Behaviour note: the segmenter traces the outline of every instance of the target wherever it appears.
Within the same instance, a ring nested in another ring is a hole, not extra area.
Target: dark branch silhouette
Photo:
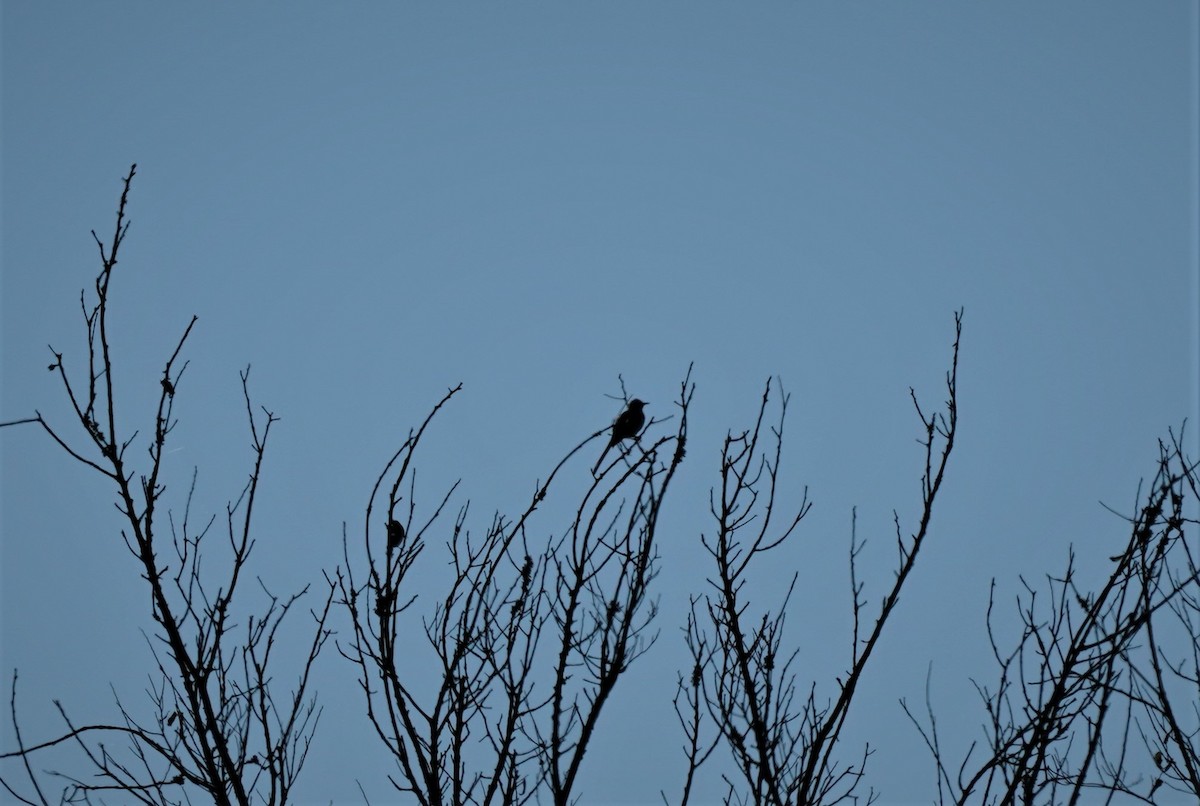
[[[603,708],[622,675],[655,641],[649,631],[658,607],[648,593],[658,570],[655,543],[662,503],[684,453],[692,386],[686,378],[680,388],[676,430],[628,450],[625,464],[613,463],[588,479],[565,532],[534,545],[528,536],[532,521],[562,476],[577,481],[573,459],[609,429],[597,431],[565,454],[514,519],[497,513],[480,539],[468,531],[468,505],[462,505],[452,523],[442,526],[442,518],[457,482],[428,511],[418,505],[414,457],[429,425],[461,387],[451,389],[387,462],[371,493],[363,529],[364,561],[356,562],[346,541],[345,566],[335,580],[353,624],[353,640],[341,650],[357,667],[371,725],[396,761],[399,775],[390,779],[394,787],[424,804],[522,804],[544,791],[554,804],[572,803],[585,753],[598,727]],[[432,692],[423,692],[413,673],[416,596],[405,593],[432,531],[445,527],[453,574],[445,596],[424,609],[420,629],[437,673]],[[637,415],[617,420],[620,439],[636,436],[645,424],[639,400],[630,403]]]
[[[915,531],[905,540],[896,516],[896,536],[899,558],[895,578],[870,629],[861,635],[866,606],[854,563],[864,545],[852,531],[849,557],[854,625],[848,669],[834,682],[832,699],[822,700],[815,680],[804,694],[797,685],[803,659],[798,649],[788,650],[783,639],[787,609],[797,578],[795,574],[777,610],[752,616],[745,592],[752,568],[791,537],[811,507],[805,488],[795,508],[781,514],[779,479],[788,396],[781,393],[777,426],[763,429],[774,386],[767,382],[753,428],[726,437],[721,463],[721,487],[709,497],[716,535],[700,539],[716,566],[708,594],[693,599],[684,635],[693,660],[690,674],[680,674],[674,706],[684,732],[687,769],[680,803],[690,802],[696,772],[720,745],[729,751],[740,779],[726,778],[728,803],[819,806],[851,800],[863,775],[870,747],[850,763],[839,761],[836,751],[857,687],[927,537],[934,506],[954,444],[957,426],[957,367],[962,314],[955,316],[955,335],[945,411],[926,416],[913,392],[911,396],[924,430],[923,511]]]
[[[91,794],[118,791],[143,804],[180,803],[201,795],[217,804],[287,804],[321,712],[307,690],[312,665],[330,634],[325,625],[333,595],[332,587],[313,615],[316,623],[307,654],[295,667],[295,688],[286,699],[276,698],[278,665],[272,655],[281,623],[306,590],[280,600],[258,580],[267,602],[264,610],[239,625],[240,595],[253,546],[252,519],[269,435],[278,418],[264,408],[257,414],[249,396],[249,368],[240,373],[254,459],[248,481],[226,510],[222,525],[230,558],[229,572],[220,580],[200,570],[215,516],[196,527],[190,518],[196,478],[194,472],[181,523],[159,505],[167,489],[166,444],[176,424],[174,407],[188,365],[180,356],[197,320],[193,317],[171,351],[156,386],[161,389],[146,448],[149,463],[141,468],[130,449],[142,443],[136,430],[125,437],[119,430],[121,404],[113,373],[115,357],[110,347],[110,289],[120,250],[129,231],[128,200],[137,167],[133,165],[124,180],[111,247],[92,232],[103,265],[94,283],[94,298],[80,295],[88,346],[87,366],[78,375],[53,347],[50,370],[57,373],[81,431],[72,437],[41,415],[5,424],[36,423],[70,456],[112,482],[125,526],[121,534],[149,589],[154,632],[148,639],[157,670],[151,677],[150,710],[128,708],[117,698],[119,724],[74,725],[62,703],[55,702],[67,730],[55,739],[18,747],[0,759],[19,759],[31,789],[22,794],[11,775],[0,779],[8,793],[26,804],[50,802],[29,761],[32,754],[71,740],[94,769],[91,779],[55,772],[67,782],[61,801],[88,800]],[[129,742],[125,755],[103,743],[105,736],[120,736]],[[17,676],[14,672],[11,717],[20,738],[15,701]],[[169,538],[162,537],[162,516],[167,517]]]
[[[198,322],[194,316],[162,351],[162,371],[143,381],[158,403],[140,431],[127,429],[130,392],[114,382],[110,293],[126,236],[134,165],[124,179],[113,234],[107,241],[92,233],[102,263],[93,285],[80,296],[87,361],[50,349],[49,367],[69,406],[68,424],[35,413],[0,423],[0,428],[36,425],[70,458],[98,474],[115,491],[122,538],[151,597],[149,706],[117,705],[107,721],[75,724],[62,702],[54,702],[64,726],[50,736],[29,737],[20,724],[15,670],[9,704],[15,746],[0,753],[0,788],[21,804],[84,803],[112,798],[146,804],[287,804],[294,794],[321,712],[309,688],[311,671],[332,631],[325,625],[335,599],[350,620],[340,648],[365,703],[365,729],[375,734],[395,763],[385,777],[395,791],[429,806],[582,802],[581,771],[621,679],[656,643],[658,542],[663,507],[685,455],[693,393],[690,366],[671,410],[648,422],[644,402],[620,386],[621,414],[565,452],[512,515],[499,512],[477,527],[454,482],[432,497],[416,483],[424,438],[463,388],[449,388],[386,461],[370,492],[358,538],[343,528],[343,566],[330,574],[298,658],[284,669],[278,657],[283,623],[308,590],[279,597],[251,570],[255,507],[275,414],[252,403],[248,367],[240,376],[253,459],[247,479],[221,514],[193,515],[197,471],[175,511],[168,508],[168,445],[176,426],[175,403],[189,394],[184,349]],[[1100,801],[1154,804],[1173,796],[1200,801],[1200,558],[1195,539],[1200,480],[1179,431],[1161,443],[1157,469],[1126,520],[1130,533],[1106,574],[1088,584],[1069,553],[1063,572],[1020,583],[1015,636],[1005,636],[994,587],[985,621],[997,669],[993,681],[975,684],[984,708],[983,738],[956,751],[939,734],[929,674],[921,717],[902,704],[934,758],[937,803],[1040,806]],[[959,311],[943,408],[929,414],[909,390],[922,427],[921,515],[908,529],[893,512],[897,560],[878,606],[870,606],[858,570],[865,546],[852,510],[848,559],[851,625],[845,667],[831,680],[818,680],[784,629],[798,578],[795,574],[774,606],[753,610],[749,592],[810,511],[807,490],[780,481],[788,398],[774,381],[766,382],[752,427],[726,434],[710,506],[713,527],[699,542],[713,563],[704,593],[693,596],[684,631],[690,666],[678,676],[674,705],[682,730],[686,773],[677,803],[719,794],[697,792],[698,772],[718,753],[732,761],[720,784],[724,803],[814,806],[874,801],[875,791],[859,794],[872,746],[846,753],[842,735],[860,684],[927,539],[958,430]],[[37,761],[66,750],[78,761],[66,772],[39,770]],[[429,581],[446,572],[445,583],[430,593]]]
[[[905,706],[934,757],[940,804],[1075,804],[1087,797],[1125,796],[1136,802],[1152,803],[1161,786],[1200,798],[1195,736],[1200,729],[1196,703],[1200,623],[1195,618],[1200,571],[1186,537],[1184,510],[1188,494],[1196,501],[1196,464],[1185,456],[1178,437],[1160,445],[1159,466],[1139,512],[1127,519],[1133,528],[1123,552],[1110,558],[1115,567],[1097,589],[1091,591],[1078,580],[1073,547],[1062,575],[1048,575],[1040,587],[1021,579],[1023,593],[1017,598],[1021,630],[1013,648],[1004,650],[995,619],[995,582],[986,623],[999,673],[992,686],[975,684],[986,713],[985,742],[972,744],[959,761],[949,757],[940,740],[929,693],[923,723]],[[1159,625],[1177,618],[1171,650],[1159,641]],[[1190,697],[1186,728],[1176,706]]]

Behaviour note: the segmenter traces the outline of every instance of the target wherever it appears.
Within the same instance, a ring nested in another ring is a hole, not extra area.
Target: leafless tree
[[[1145,600],[1144,646],[1139,653],[1126,653],[1124,660],[1129,672],[1124,693],[1139,717],[1139,740],[1153,762],[1149,799],[1163,787],[1200,801],[1200,582],[1200,561],[1194,531],[1199,523],[1195,514],[1200,495],[1199,466],[1184,455],[1181,433],[1160,446],[1159,494],[1169,485],[1169,495],[1153,499],[1162,503],[1160,512],[1144,512],[1142,528],[1150,521],[1156,561],[1145,561],[1149,542],[1139,541],[1138,571]],[[1114,789],[1133,791],[1117,774],[1107,777]],[[1184,528],[1194,530],[1190,544],[1185,536]],[[1185,517],[1185,506],[1190,504],[1193,517]]]
[[[781,392],[777,425],[764,429],[774,384],[767,381],[753,428],[726,437],[721,462],[721,487],[709,496],[716,534],[701,541],[716,565],[710,592],[693,600],[684,635],[693,660],[690,674],[680,676],[674,706],[684,732],[687,770],[680,803],[688,803],[697,771],[721,745],[731,753],[738,778],[726,777],[726,803],[819,806],[853,800],[870,752],[869,746],[850,762],[838,760],[838,745],[857,687],[927,537],[935,503],[954,444],[957,426],[957,367],[962,314],[956,314],[952,364],[946,378],[948,397],[944,411],[926,416],[912,391],[912,400],[923,425],[924,466],[921,515],[915,530],[905,539],[898,515],[894,515],[898,556],[895,577],[871,624],[855,564],[864,546],[852,529],[849,561],[853,625],[848,667],[832,684],[832,695],[822,696],[814,679],[803,692],[798,683],[804,661],[798,649],[789,649],[784,639],[785,622],[796,574],[776,611],[751,614],[745,591],[752,570],[791,537],[811,507],[805,489],[798,504],[781,517],[782,505],[778,483],[788,397]]]
[[[144,433],[126,428],[129,394],[115,387],[109,290],[125,236],[134,165],[125,177],[110,246],[93,232],[102,263],[91,293],[80,294],[88,360],[77,368],[51,347],[51,364],[71,409],[71,428],[38,413],[0,426],[36,425],[69,456],[113,484],[125,543],[149,592],[153,663],[148,708],[127,708],[118,697],[112,723],[76,724],[57,701],[64,727],[51,737],[26,738],[20,726],[15,671],[8,705],[17,747],[0,755],[0,787],[22,803],[85,802],[114,795],[142,803],[285,804],[290,800],[321,713],[309,687],[310,673],[331,632],[325,625],[335,599],[350,617],[351,633],[339,649],[352,664],[369,723],[396,763],[391,786],[425,805],[577,803],[583,762],[619,680],[655,642],[657,545],[662,507],[684,457],[693,388],[688,370],[670,416],[650,420],[631,442],[600,428],[564,454],[514,517],[498,513],[476,534],[469,527],[469,504],[454,505],[458,482],[427,502],[417,484],[417,461],[424,436],[463,387],[450,388],[385,463],[370,494],[359,539],[343,533],[344,566],[328,576],[311,632],[284,694],[276,645],[284,621],[308,590],[278,598],[250,571],[255,504],[275,415],[251,403],[248,367],[240,376],[252,452],[249,479],[220,515],[194,517],[195,471],[177,513],[167,508],[168,450],[188,364],[182,355],[197,319],[167,348],[161,376],[151,379],[158,406]],[[903,705],[933,755],[938,803],[1054,806],[1085,801],[1151,803],[1176,795],[1200,799],[1200,553],[1195,537],[1200,490],[1197,463],[1184,454],[1182,432],[1160,443],[1157,471],[1127,518],[1131,534],[1105,577],[1088,586],[1071,552],[1062,573],[1035,584],[1021,578],[1016,638],[1005,639],[993,588],[986,623],[998,676],[978,689],[986,715],[983,738],[956,755],[944,748],[928,689],[922,718]],[[683,730],[686,773],[679,802],[691,802],[699,770],[720,750],[734,762],[724,777],[725,803],[814,806],[875,800],[875,792],[858,793],[872,747],[844,756],[842,735],[859,685],[926,541],[957,433],[957,371],[963,318],[957,313],[945,407],[928,415],[910,390],[922,428],[923,466],[920,517],[907,531],[894,514],[897,566],[877,610],[869,604],[857,569],[866,543],[852,524],[848,557],[852,625],[845,669],[832,680],[820,680],[784,633],[796,574],[774,608],[753,612],[747,588],[811,510],[806,488],[792,494],[780,481],[788,396],[768,380],[752,428],[726,434],[718,487],[709,494],[714,530],[700,539],[714,565],[705,594],[693,597],[684,630],[691,668],[679,677],[674,706]],[[436,539],[449,561],[447,583],[433,596],[418,593],[431,568],[427,543]],[[43,773],[34,764],[56,748],[72,748],[90,773]],[[246,600],[251,579],[266,597],[257,611]],[[592,468],[592,449],[609,446]]]
[[[281,598],[270,594],[261,579],[257,582],[267,597],[264,610],[238,623],[253,547],[252,518],[269,436],[276,417],[265,409],[257,413],[250,400],[248,369],[240,374],[254,457],[248,481],[220,518],[193,519],[194,472],[180,519],[161,507],[167,489],[166,444],[176,424],[174,405],[188,364],[180,356],[197,319],[193,318],[175,344],[156,383],[159,400],[147,440],[121,432],[124,414],[114,382],[115,357],[110,347],[110,289],[120,250],[128,233],[127,207],[136,164],[125,176],[110,247],[93,232],[102,263],[91,298],[80,294],[88,348],[86,367],[76,371],[54,348],[49,370],[58,374],[80,430],[74,435],[41,415],[5,424],[36,423],[72,458],[113,484],[123,522],[122,536],[149,589],[154,630],[148,641],[157,667],[151,678],[149,714],[117,702],[118,720],[112,724],[74,724],[62,703],[55,702],[66,726],[58,737],[26,744],[18,722],[15,672],[9,708],[19,747],[0,756],[20,771],[0,778],[7,793],[25,804],[46,804],[52,800],[32,763],[38,752],[60,745],[75,743],[93,769],[93,776],[53,773],[67,781],[59,802],[76,802],[113,793],[144,804],[171,804],[211,798],[215,804],[287,804],[321,712],[308,690],[310,671],[330,633],[325,626],[334,590],[312,614],[316,622],[306,655],[294,666],[294,688],[283,697],[278,695],[276,639],[282,623],[304,592]],[[222,578],[202,571],[201,559],[222,532],[228,549],[227,571]],[[124,752],[104,743],[113,735],[128,742]],[[147,455],[144,466],[137,458],[144,444]]]
[[[392,786],[426,804],[522,804],[544,792],[555,805],[573,802],[583,761],[605,705],[621,677],[656,639],[651,629],[658,607],[649,590],[657,572],[656,540],[662,504],[684,454],[692,387],[689,374],[681,384],[673,434],[652,435],[665,420],[650,421],[638,439],[593,475],[581,453],[610,429],[601,429],[571,449],[535,487],[530,500],[515,518],[496,514],[481,538],[473,538],[467,527],[468,506],[462,505],[452,523],[443,526],[442,519],[457,482],[428,509],[418,505],[414,457],[431,421],[462,387],[451,388],[384,466],[372,492],[363,526],[364,561],[356,561],[346,540],[345,567],[335,580],[353,624],[353,640],[341,650],[356,666],[374,731],[396,759],[399,775],[391,777]],[[444,598],[422,609],[410,590],[429,537],[436,528],[449,532],[445,540],[453,575]],[[583,485],[566,528],[547,540],[531,541],[530,530],[535,515],[555,489]],[[431,660],[436,671],[430,692],[423,691],[416,672]],[[412,639],[419,611],[426,653]]]
[[[1168,443],[1160,443],[1159,467],[1136,515],[1127,518],[1133,528],[1122,552],[1110,558],[1114,569],[1094,592],[1079,581],[1073,548],[1061,576],[1048,576],[1040,589],[1022,579],[1023,592],[1018,598],[1020,633],[1012,649],[1003,649],[995,620],[995,583],[988,611],[988,632],[999,673],[992,687],[975,684],[986,710],[985,744],[973,743],[956,766],[942,746],[928,692],[925,722],[910,714],[935,759],[940,804],[1075,804],[1088,797],[1154,803],[1161,786],[1199,796],[1195,737],[1200,727],[1195,697],[1200,633],[1195,616],[1200,575],[1185,533],[1185,500],[1196,495],[1196,465],[1185,457],[1178,437]],[[1184,656],[1160,643],[1158,626],[1172,617],[1178,620],[1173,636]],[[1192,689],[1187,715],[1179,708]],[[1141,772],[1153,771],[1149,781]]]

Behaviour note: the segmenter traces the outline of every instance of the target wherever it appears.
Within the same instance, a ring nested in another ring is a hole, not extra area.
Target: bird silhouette
[[[387,524],[387,550],[391,552],[398,548],[405,538],[405,532],[402,525],[396,519],[390,519]]]
[[[645,423],[645,416],[643,408],[647,404],[642,400],[635,398],[630,400],[626,409],[618,416],[613,425],[610,440],[593,468],[593,474],[598,470],[609,450],[620,442],[627,439],[635,439]]]

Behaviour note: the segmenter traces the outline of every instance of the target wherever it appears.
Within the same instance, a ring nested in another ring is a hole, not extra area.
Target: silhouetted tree
[[[342,652],[357,665],[371,723],[397,762],[400,775],[391,779],[396,789],[413,795],[420,804],[521,804],[544,791],[555,805],[574,802],[579,771],[604,707],[620,678],[655,640],[650,628],[658,607],[648,592],[657,572],[656,538],[662,503],[683,456],[693,387],[686,378],[680,388],[675,433],[645,439],[587,481],[565,532],[532,545],[528,536],[531,521],[561,476],[579,479],[577,456],[609,429],[601,429],[570,450],[535,488],[524,510],[513,519],[496,513],[482,538],[473,538],[466,526],[468,507],[463,504],[453,522],[441,527],[441,518],[457,483],[427,512],[417,505],[414,456],[433,418],[462,387],[451,388],[387,463],[370,496],[363,528],[365,564],[355,563],[347,546],[345,570],[336,580],[354,627],[354,639]],[[427,652],[417,654],[414,597],[405,593],[433,528],[444,528],[453,572],[446,596],[425,609],[421,623]],[[432,691],[418,695],[418,657],[431,657],[437,671]],[[388,550],[380,552],[379,524],[389,531]],[[549,689],[539,694],[535,681]]]
[[[693,659],[690,674],[680,676],[674,705],[684,732],[688,766],[680,802],[688,803],[697,771],[720,745],[731,754],[739,779],[726,778],[726,803],[819,806],[850,800],[863,775],[869,747],[853,762],[841,762],[836,751],[857,687],[927,537],[935,503],[954,444],[957,427],[957,369],[962,314],[955,316],[955,335],[945,411],[926,416],[913,392],[911,396],[924,428],[923,508],[915,531],[905,539],[897,515],[895,521],[899,559],[894,581],[870,627],[855,562],[864,545],[852,531],[849,560],[853,623],[850,658],[844,674],[826,685],[833,693],[823,698],[814,679],[804,692],[797,687],[804,660],[798,649],[789,649],[783,637],[795,575],[776,611],[753,615],[744,592],[752,569],[791,537],[811,507],[805,489],[796,507],[783,514],[778,483],[788,397],[781,393],[777,426],[763,430],[773,386],[767,381],[753,428],[725,438],[720,470],[721,486],[709,496],[716,534],[700,538],[715,565],[709,593],[693,599],[684,634]]]
[[[1122,661],[1129,671],[1121,693],[1138,719],[1139,743],[1153,760],[1149,798],[1166,785],[1167,792],[1183,793],[1200,803],[1200,583],[1200,558],[1193,534],[1190,545],[1183,529],[1188,523],[1194,528],[1200,520],[1185,517],[1185,505],[1189,504],[1194,515],[1200,498],[1200,476],[1197,463],[1184,455],[1181,434],[1160,445],[1160,466],[1150,510],[1144,510],[1134,528],[1138,535],[1136,564],[1143,600],[1140,612],[1144,614],[1144,645],[1138,653],[1127,649]],[[1142,791],[1144,783],[1124,780],[1120,765],[1110,765],[1105,774],[1111,789],[1127,792]],[[1153,541],[1153,560],[1147,559]]]
[[[23,803],[47,804],[51,800],[29,760],[41,750],[73,741],[93,769],[93,777],[54,772],[67,783],[58,800],[69,803],[111,793],[145,804],[175,804],[203,797],[217,804],[286,804],[304,762],[320,712],[314,698],[307,694],[310,670],[330,633],[325,624],[333,594],[332,587],[314,613],[315,625],[307,654],[292,669],[297,681],[285,698],[277,697],[279,669],[273,650],[279,628],[304,591],[282,599],[268,593],[266,609],[239,624],[234,599],[243,590],[253,546],[252,517],[270,431],[277,418],[267,409],[256,415],[249,393],[249,369],[240,373],[253,454],[249,481],[227,507],[219,526],[216,515],[197,523],[191,515],[195,473],[179,523],[159,504],[167,488],[166,445],[175,426],[174,407],[187,365],[180,356],[197,318],[191,319],[163,367],[158,404],[147,445],[135,432],[122,435],[119,390],[115,388],[110,333],[110,288],[121,247],[128,233],[127,205],[136,165],[125,175],[111,247],[93,233],[102,263],[91,300],[81,295],[88,349],[86,365],[77,371],[57,350],[48,369],[58,374],[81,431],[74,436],[41,415],[5,424],[36,423],[71,457],[112,483],[125,527],[121,534],[149,589],[154,633],[150,645],[157,668],[151,676],[150,714],[117,701],[117,723],[75,725],[60,702],[56,704],[66,726],[60,736],[26,744],[18,723],[15,672],[9,709],[19,748],[0,757],[18,761],[28,785],[23,787],[11,774],[0,777],[4,790]],[[224,532],[231,554],[228,572],[222,578],[201,571],[201,560],[217,532]],[[132,449],[145,444],[149,462],[140,468]],[[129,743],[124,752],[105,742],[115,736]]]
[[[1048,575],[1040,588],[1020,579],[1024,591],[1018,598],[1021,631],[1013,649],[1003,649],[994,618],[995,582],[987,616],[988,633],[999,673],[992,686],[976,685],[986,713],[984,745],[973,743],[960,760],[943,749],[928,692],[926,721],[921,722],[905,707],[935,758],[939,804],[1075,804],[1088,797],[1125,796],[1135,802],[1152,803],[1161,786],[1200,797],[1195,737],[1200,729],[1197,664],[1200,642],[1196,608],[1200,573],[1185,531],[1185,495],[1196,496],[1196,464],[1185,457],[1179,438],[1160,443],[1159,466],[1139,512],[1128,519],[1133,528],[1123,552],[1109,559],[1115,564],[1107,579],[1094,591],[1079,583],[1073,548],[1062,575]],[[1178,620],[1174,650],[1161,644],[1157,625],[1172,617]],[[1153,770],[1149,781],[1140,771]],[[1187,701],[1186,714],[1177,706]]]
[[[463,387],[449,389],[383,465],[369,496],[359,538],[343,530],[343,567],[326,575],[327,588],[287,695],[279,694],[275,639],[302,594],[268,598],[260,614],[244,617],[253,513],[274,415],[251,404],[248,369],[240,374],[253,456],[249,480],[220,516],[193,519],[194,473],[178,520],[165,508],[167,444],[175,427],[174,402],[187,392],[183,348],[197,320],[189,322],[151,384],[159,400],[146,437],[124,432],[110,340],[110,284],[129,225],[125,214],[136,165],[125,176],[111,247],[94,235],[102,259],[92,295],[81,295],[88,361],[78,368],[53,349],[49,369],[60,379],[78,431],[37,415],[3,424],[37,424],[65,453],[112,483],[124,522],[122,536],[151,594],[153,670],[148,712],[119,702],[113,723],[76,725],[57,702],[65,725],[54,737],[27,739],[20,728],[15,671],[9,705],[16,748],[3,753],[0,785],[21,803],[86,802],[113,794],[142,803],[286,804],[292,796],[320,715],[308,677],[331,632],[326,625],[335,598],[350,620],[340,651],[351,663],[370,727],[395,761],[392,787],[428,806],[579,802],[582,764],[618,683],[655,642],[657,546],[662,508],[685,454],[693,386],[689,369],[670,413],[651,422],[621,381],[622,414],[566,451],[513,516],[495,513],[486,528],[471,532],[466,502],[448,515],[459,483],[427,500],[417,486],[417,460],[426,433]],[[1168,792],[1200,799],[1200,548],[1196,544],[1197,465],[1172,433],[1110,574],[1094,589],[1079,581],[1072,553],[1064,570],[1018,596],[1020,633],[1010,648],[989,604],[987,627],[999,673],[992,686],[976,685],[986,712],[985,739],[958,754],[943,748],[931,703],[917,726],[934,758],[939,804],[1075,804],[1088,793],[1150,804]],[[775,607],[752,612],[747,590],[776,550],[795,534],[810,508],[806,489],[789,492],[779,481],[788,397],[768,380],[752,428],[726,435],[710,507],[714,528],[700,539],[713,564],[706,591],[692,598],[684,632],[691,667],[679,676],[674,706],[683,729],[686,773],[679,802],[695,800],[697,773],[718,751],[732,761],[721,792],[726,803],[813,806],[875,800],[875,791],[858,794],[871,748],[843,757],[843,731],[865,671],[924,547],[957,433],[957,372],[963,315],[957,313],[945,407],[928,415],[910,390],[922,428],[923,463],[920,517],[906,530],[894,514],[898,560],[878,609],[869,606],[857,568],[865,545],[852,519],[848,559],[852,624],[845,667],[833,680],[819,680],[784,633],[796,574]],[[33,760],[61,745],[79,749],[81,772],[39,773]],[[435,537],[449,561],[448,579],[433,597],[421,591]],[[201,560],[228,541],[224,574],[202,572]],[[47,774],[66,781],[57,798],[48,795]]]

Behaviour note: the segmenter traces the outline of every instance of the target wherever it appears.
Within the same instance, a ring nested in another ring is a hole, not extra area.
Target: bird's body
[[[645,421],[645,415],[643,409],[645,402],[635,398],[629,402],[628,407],[618,417],[614,423],[609,444],[610,447],[621,441],[636,437],[644,425]]]
[[[626,439],[635,439],[645,424],[645,414],[643,410],[646,403],[639,399],[635,398],[630,400],[626,409],[618,416],[612,427],[612,433],[608,444],[597,461],[593,473],[597,470],[611,448]]]
[[[405,539],[405,532],[401,523],[394,519],[390,519],[387,524],[387,551],[391,552],[398,548]]]

